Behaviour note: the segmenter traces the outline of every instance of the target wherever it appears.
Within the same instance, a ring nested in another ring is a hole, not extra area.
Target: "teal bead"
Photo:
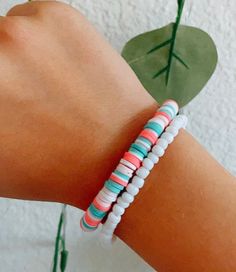
[[[163,131],[163,129],[161,125],[155,122],[150,122],[146,124],[144,128],[148,128],[153,130],[154,131],[160,136]]]
[[[112,184],[107,181],[106,181],[104,186],[110,191],[118,195],[120,192],[122,190],[116,187]]]
[[[88,225],[84,220],[84,218],[81,219],[83,220],[81,220],[83,225],[86,229],[93,230],[97,229],[97,225],[96,227]]]
[[[171,109],[174,114],[175,115],[171,117],[174,117],[177,113],[175,109],[172,105],[165,105],[162,107],[164,107],[168,109],[168,108]]]
[[[89,206],[89,212],[90,210],[91,214],[98,218],[102,219],[106,214],[106,212],[102,211],[101,211],[98,209],[92,204]]]
[[[124,174],[117,170],[115,170],[114,173],[123,179],[127,181],[131,178],[130,177]]]
[[[131,151],[136,154],[138,155],[138,158],[139,156],[142,160],[144,157],[143,153],[142,153],[135,148],[131,147],[130,146],[129,151]]]
[[[110,179],[108,179],[107,182],[113,186],[121,190],[125,189],[124,188],[124,186]]]
[[[136,149],[143,154],[144,157],[147,156],[148,151],[140,145],[137,143],[133,143],[131,146],[131,147]]]

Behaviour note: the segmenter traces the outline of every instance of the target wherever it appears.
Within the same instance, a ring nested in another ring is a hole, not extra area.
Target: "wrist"
[[[82,209],[86,209],[102,186],[109,175],[114,169],[123,154],[129,147],[132,141],[140,132],[147,121],[153,114],[157,108],[157,104],[151,96],[147,92],[142,90],[139,95],[133,97],[127,96],[126,100],[119,104],[119,106],[114,105],[115,110],[110,115],[103,124],[102,129],[96,129],[95,138],[91,144],[87,141],[88,145],[85,149],[88,151],[84,157],[83,164],[78,172],[78,178],[74,182],[73,189],[70,193],[70,199],[67,198],[65,202]]]

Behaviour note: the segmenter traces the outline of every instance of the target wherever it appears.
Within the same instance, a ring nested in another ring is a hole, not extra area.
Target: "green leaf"
[[[217,51],[214,43],[207,33],[197,28],[183,25],[179,25],[175,41],[174,51],[172,53],[173,56],[168,77],[168,85],[166,80],[167,66],[170,54],[171,39],[173,32],[173,28],[174,24],[170,24],[165,27],[142,34],[130,40],[125,46],[122,52],[122,55],[132,68],[143,85],[152,96],[160,103],[169,98],[175,99],[182,108],[197,95],[205,85],[213,73],[217,63]]]

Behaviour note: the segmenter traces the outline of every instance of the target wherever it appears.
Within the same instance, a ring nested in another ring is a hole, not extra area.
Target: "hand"
[[[58,2],[32,2],[16,6],[8,12],[7,16],[0,19],[0,65],[1,69],[0,78],[0,178],[0,196],[29,199],[65,202],[81,208],[85,208],[114,167],[123,153],[138,133],[146,121],[154,112],[156,104],[141,85],[132,71],[122,59],[104,40],[81,14],[69,6]]]

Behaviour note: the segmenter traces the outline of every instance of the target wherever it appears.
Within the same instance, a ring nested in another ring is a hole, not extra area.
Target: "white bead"
[[[162,138],[160,138],[159,140],[158,138],[157,145],[158,145],[164,149],[165,151],[168,146],[168,143],[166,139]]]
[[[102,191],[110,197],[116,200],[117,196],[117,194],[111,191],[104,186],[102,189]]]
[[[106,230],[110,229],[114,231],[115,227],[116,229],[117,223],[114,223],[107,219],[105,223],[103,225],[102,229],[108,229]]]
[[[108,220],[113,223],[116,224],[118,224],[121,220],[121,216],[117,216],[112,212],[110,212],[107,219]]]
[[[170,126],[167,127],[165,131],[173,135],[173,137],[177,136],[178,132],[178,131],[175,127],[170,125]]]
[[[148,157],[151,161],[152,160],[153,163],[156,164],[158,163],[159,159],[159,157],[152,152],[149,152]]]
[[[98,195],[99,198],[103,201],[107,203],[111,203],[115,201],[117,199],[112,197],[111,197],[105,193],[101,190]]]
[[[156,145],[152,148],[152,152],[158,156],[158,157],[162,157],[164,154],[164,149],[161,147],[157,145]]]
[[[129,186],[126,187],[126,191],[132,195],[132,196],[136,196],[139,192],[139,190],[136,186],[131,183],[127,185]]]
[[[162,119],[165,125],[165,127],[169,125],[169,121],[166,117],[162,115],[158,115],[158,118]]]
[[[154,166],[154,164],[152,160],[148,158],[145,158],[143,161],[142,165],[147,169],[150,171],[150,169],[151,171]]]
[[[186,128],[188,121],[188,120],[187,116],[186,116],[182,114],[178,115],[181,116],[183,121],[183,128]]]
[[[175,127],[175,128],[179,130],[179,129],[183,127],[185,121],[184,120],[182,117],[182,115],[180,115],[176,116],[171,122],[170,125]]]
[[[125,209],[118,204],[115,204],[112,209],[113,213],[117,216],[120,216],[124,214],[125,210]]]
[[[141,178],[137,176],[134,176],[132,180],[132,184],[138,188],[140,188],[138,189],[142,188],[145,182],[144,179]]]
[[[120,163],[121,163],[129,168],[134,171],[136,170],[136,166],[133,165],[133,164],[126,160],[122,158],[120,161]]]
[[[121,197],[124,201],[130,204],[131,203],[134,201],[134,197],[127,192],[124,192]]]
[[[121,197],[118,197],[117,202],[119,205],[125,209],[129,207],[130,203],[126,202],[128,201],[123,201],[125,200]]]
[[[165,132],[161,135],[161,139],[165,139],[166,140],[168,144],[172,143],[174,139],[174,137],[171,133],[167,132]]]
[[[150,171],[144,167],[142,166],[136,171],[136,175],[137,175],[142,178],[144,179],[149,175]]]
[[[129,176],[127,177],[132,177],[133,173],[133,170],[132,170],[120,163],[120,165],[119,163],[116,169],[117,170],[123,174]]]

